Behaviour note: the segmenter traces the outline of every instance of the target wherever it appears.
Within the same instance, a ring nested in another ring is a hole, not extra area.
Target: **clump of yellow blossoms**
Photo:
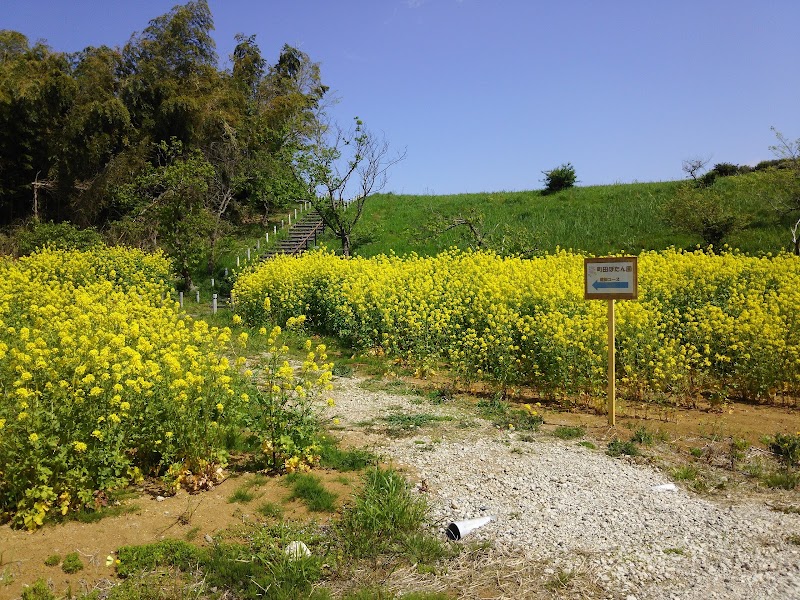
[[[0,378],[4,391],[0,400],[0,521],[13,519],[16,524],[36,528],[54,506],[63,511],[89,504],[95,491],[117,488],[146,473],[159,474],[175,462],[189,468],[203,460],[221,462],[223,439],[242,397],[233,390],[237,374],[220,351],[230,333],[191,320],[180,312],[175,302],[166,299],[172,268],[164,256],[119,248],[99,248],[84,252],[43,250],[17,261],[0,260]],[[223,403],[226,410],[215,411]]]

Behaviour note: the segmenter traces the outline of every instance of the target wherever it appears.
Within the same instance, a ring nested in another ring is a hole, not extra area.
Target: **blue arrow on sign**
[[[606,288],[628,288],[630,283],[626,281],[618,282],[601,282],[595,281],[592,285],[595,289]]]

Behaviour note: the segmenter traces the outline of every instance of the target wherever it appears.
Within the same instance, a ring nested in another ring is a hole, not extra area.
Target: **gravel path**
[[[605,592],[600,597],[632,599],[800,599],[800,546],[788,542],[789,535],[800,536],[800,515],[779,513],[756,501],[725,506],[701,498],[678,487],[677,491],[656,491],[653,487],[670,482],[664,473],[540,433],[523,442],[519,433],[499,431],[477,417],[468,416],[469,426],[464,428],[464,415],[451,406],[420,403],[420,398],[364,389],[359,378],[337,378],[334,396],[337,405],[328,414],[340,418],[342,429],[355,432],[378,452],[416,473],[418,487],[424,488],[434,518],[443,528],[452,521],[490,515],[496,520],[470,534],[468,538],[490,540],[551,564],[554,572],[579,568],[593,578]],[[449,415],[455,418],[408,437],[392,438],[365,429],[363,423],[392,413]]]

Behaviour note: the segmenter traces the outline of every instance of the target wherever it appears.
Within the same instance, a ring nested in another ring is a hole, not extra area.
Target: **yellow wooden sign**
[[[615,426],[616,395],[615,382],[615,299],[638,299],[638,260],[636,256],[630,257],[618,257],[584,258],[584,296],[586,300],[597,299],[603,299],[608,301],[608,421],[609,425]]]

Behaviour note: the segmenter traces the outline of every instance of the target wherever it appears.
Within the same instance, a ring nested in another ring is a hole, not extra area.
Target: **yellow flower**
[[[31,433],[29,436],[29,438],[30,442],[35,443],[39,440],[39,437],[37,433]]]
[[[216,405],[216,409],[218,412],[222,412],[224,408],[224,405],[221,403],[217,403]]]
[[[327,401],[326,400],[328,406],[331,407],[335,406],[335,402],[333,398],[328,398]]]
[[[242,323],[242,319],[240,315],[238,314],[234,314],[232,320],[232,322],[236,325],[238,325]]]
[[[86,443],[80,441],[76,441],[72,444],[75,451],[81,453],[86,451],[88,447]]]

